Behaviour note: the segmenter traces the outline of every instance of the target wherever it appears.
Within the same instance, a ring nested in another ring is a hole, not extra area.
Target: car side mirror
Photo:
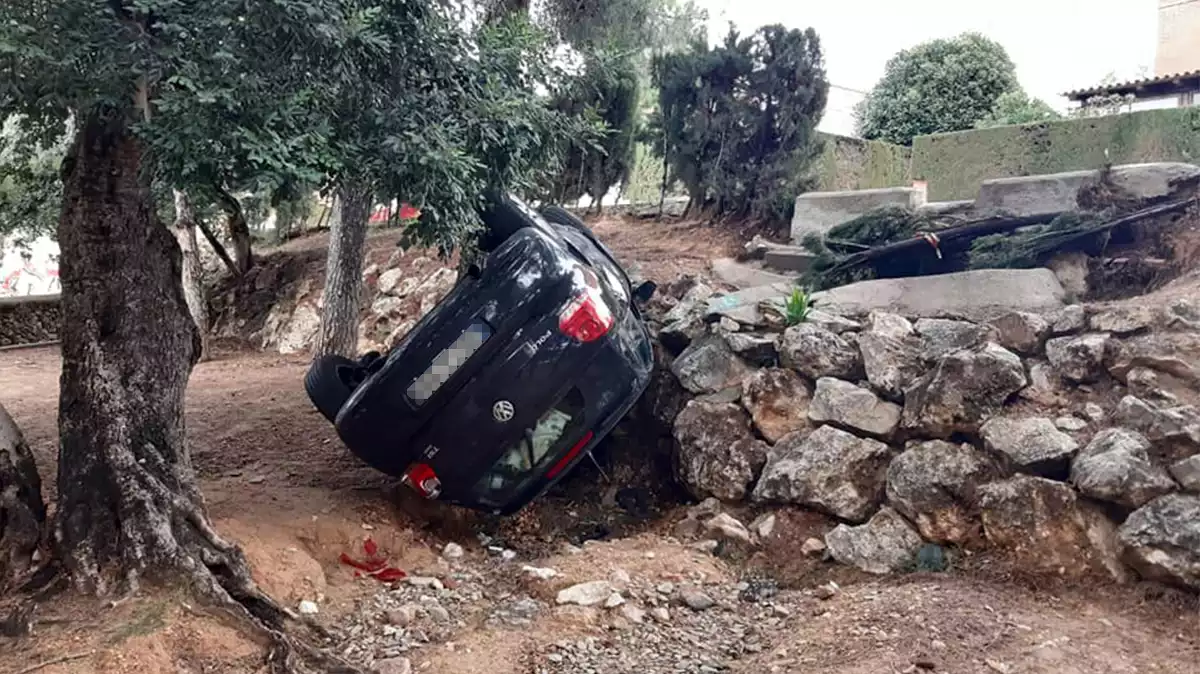
[[[657,288],[657,286],[654,282],[646,281],[639,285],[633,292],[634,300],[639,304],[644,304],[650,300]]]

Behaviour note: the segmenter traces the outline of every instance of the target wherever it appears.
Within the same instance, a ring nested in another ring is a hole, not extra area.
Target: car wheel
[[[478,248],[485,253],[489,253],[497,248],[523,228],[528,226],[527,219],[516,206],[506,199],[491,200],[488,208],[481,213],[484,229],[478,241]]]
[[[336,421],[338,412],[362,379],[363,367],[354,361],[340,356],[322,356],[312,363],[306,375],[304,383],[306,391],[311,401],[320,413],[332,423]]]
[[[595,240],[595,235],[585,223],[579,218],[561,206],[554,205],[550,205],[543,208],[540,212],[543,217],[549,222],[578,230],[594,242]]]

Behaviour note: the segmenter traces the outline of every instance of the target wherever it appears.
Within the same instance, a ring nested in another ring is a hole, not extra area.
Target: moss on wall
[[[919,137],[915,139],[912,154],[912,178],[928,181],[928,200],[943,201],[975,198],[981,181],[993,178],[1011,177],[1100,168],[1107,163],[1121,164],[1168,161],[1200,162],[1200,108],[1179,108],[1130,113],[1103,117],[1001,127]]]
[[[871,141],[829,134],[822,134],[825,144],[823,154],[818,164],[820,191],[835,191],[910,186],[909,167],[911,152],[909,148],[878,141]]]

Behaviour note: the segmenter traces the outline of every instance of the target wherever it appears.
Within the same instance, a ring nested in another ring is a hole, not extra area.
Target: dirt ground
[[[343,449],[331,428],[309,405],[301,384],[308,358],[229,350],[195,368],[187,400],[187,432],[195,465],[218,530],[242,544],[263,588],[295,609],[302,600],[319,604],[318,621],[351,635],[373,603],[401,591],[359,578],[338,559],[343,552],[355,554],[368,536],[408,573],[442,578],[455,602],[452,622],[428,630],[431,645],[407,653],[415,671],[492,674],[572,671],[551,657],[579,639],[596,639],[590,657],[603,664],[573,671],[617,672],[623,632],[595,613],[547,610],[520,629],[498,627],[485,617],[519,590],[551,605],[557,588],[623,572],[642,584],[693,581],[736,597],[735,583],[772,569],[781,590],[772,617],[756,632],[760,607],[731,600],[706,614],[683,613],[670,624],[653,627],[651,648],[703,648],[705,629],[750,625],[758,646],[736,656],[725,671],[866,674],[924,671],[982,673],[1200,673],[1200,609],[1195,598],[1149,586],[1074,586],[1051,579],[1022,580],[999,560],[981,559],[948,573],[872,578],[798,555],[792,543],[823,532],[829,524],[800,511],[782,511],[774,543],[748,564],[695,551],[667,536],[678,512],[655,512],[612,535],[588,534],[601,504],[548,500],[533,506],[520,526],[453,512],[422,520],[400,506],[390,480],[361,465]],[[102,604],[66,593],[38,608],[34,634],[18,638],[0,636],[0,672],[54,674],[172,672],[262,672],[264,644],[166,589],[149,589],[122,601]],[[53,502],[59,357],[55,347],[0,352],[0,399],[23,429],[39,464],[47,499]],[[738,237],[692,223],[664,225],[602,221],[594,227],[620,257],[638,260],[647,277],[659,280],[704,271],[709,258],[735,252]],[[548,584],[532,583],[521,569],[526,565],[557,569],[559,576]],[[465,557],[451,563],[438,554],[451,540],[465,548]],[[816,598],[812,590],[834,579],[841,589],[827,602]],[[487,547],[501,543],[517,557],[509,562]],[[658,237],[629,231],[633,227],[665,227]],[[582,546],[563,553],[563,539]]]

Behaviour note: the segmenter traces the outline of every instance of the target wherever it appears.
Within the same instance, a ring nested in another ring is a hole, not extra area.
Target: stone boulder
[[[1081,305],[1073,304],[1051,313],[1046,316],[1050,326],[1050,334],[1054,336],[1063,336],[1081,332],[1087,327],[1087,310]]]
[[[750,413],[755,427],[768,442],[776,443],[788,434],[809,428],[809,410],[811,395],[803,380],[793,371],[780,368],[770,368],[756,371],[743,381],[742,404]]]
[[[1190,455],[1193,449],[1200,446],[1200,408],[1189,405],[1162,407],[1147,402],[1131,395],[1126,395],[1119,403],[1114,415],[1117,421],[1144,434],[1149,440],[1156,443],[1164,441],[1174,446],[1166,449],[1173,449],[1175,454]]]
[[[884,507],[866,523],[858,526],[840,524],[826,535],[825,542],[830,556],[840,563],[858,568],[871,574],[885,574],[913,568],[916,556],[923,544],[922,538],[902,516],[890,508]]]
[[[1078,383],[1097,381],[1104,374],[1104,362],[1110,339],[1106,333],[1089,333],[1083,335],[1050,339],[1046,344],[1046,356],[1050,363],[1065,379]]]
[[[862,372],[862,359],[856,344],[846,338],[826,329],[806,323],[788,328],[784,333],[780,345],[780,359],[782,364],[795,370],[810,379],[814,380],[827,376],[845,379],[856,379]]]
[[[981,486],[979,503],[985,536],[992,545],[1003,549],[1023,566],[1032,570],[1078,576],[1094,571],[1106,570],[1116,576],[1120,567],[1107,558],[1113,553],[1106,552],[1104,539],[1111,537],[1111,523],[1099,513],[1083,508],[1072,488],[1064,483],[1037,477],[1020,475],[1010,479]]]
[[[926,361],[935,362],[949,353],[963,349],[973,349],[986,343],[993,335],[993,331],[988,327],[967,321],[936,318],[923,318],[916,321],[914,328],[916,333],[920,336],[922,344],[922,356]]]
[[[726,341],[732,351],[749,364],[760,367],[769,367],[775,365],[778,361],[778,335],[740,332],[734,332],[723,335]]]
[[[1018,471],[1046,477],[1063,478],[1067,476],[1071,458],[1078,449],[1078,444],[1071,436],[1059,430],[1051,419],[1039,417],[1023,418],[993,417],[981,426],[980,433],[988,450],[1002,457]]]
[[[673,434],[678,444],[675,460],[676,478],[696,498],[714,497],[728,501],[741,500],[746,496],[763,466],[768,450],[767,445],[752,435],[748,416],[739,406],[729,403],[714,403],[692,400],[686,405],[675,421]]]
[[[378,293],[390,296],[404,278],[404,271],[400,269],[388,269],[378,276],[377,285]]]
[[[986,454],[968,444],[956,444],[935,440],[910,443],[907,449],[892,461],[887,470],[886,489],[888,503],[915,524],[924,539],[939,543],[964,543],[976,537],[979,527],[976,501],[979,487],[998,476],[996,467]]]
[[[1137,508],[1160,496],[1174,491],[1177,486],[1165,469],[1153,464],[1149,459],[1150,442],[1140,434],[1124,428],[1112,428],[1100,431],[1080,453],[1071,466],[1071,480],[1082,494],[1095,499],[1133,508]]]
[[[816,309],[811,309],[806,320],[806,323],[812,324],[838,334],[842,334],[848,332],[856,332],[862,329],[862,323],[843,316],[826,312]]]
[[[1056,370],[1048,364],[1043,362],[1034,362],[1029,366],[1028,385],[1018,393],[1021,397],[1047,407],[1056,407],[1064,404],[1066,398],[1062,380]]]
[[[851,383],[830,377],[818,378],[812,401],[808,407],[808,419],[818,423],[831,423],[875,436],[884,437],[890,436],[899,424],[902,409],[897,405],[880,399],[874,392]]]
[[[1200,495],[1170,494],[1158,498],[1133,512],[1119,529],[1118,534],[1123,550],[1122,558],[1144,578],[1165,582],[1200,591]]]
[[[1088,328],[1095,332],[1110,333],[1119,336],[1124,336],[1148,330],[1156,323],[1160,315],[1160,308],[1152,304],[1130,304],[1111,306],[1100,308],[1090,315],[1088,319]]]
[[[1027,382],[1022,362],[1018,356],[994,343],[990,342],[976,349],[956,351],[942,358],[932,371],[906,390],[901,428],[922,432],[930,436],[946,438],[957,432],[975,433],[982,421],[996,413],[1009,397],[1026,386]]]
[[[858,343],[862,356],[866,377],[873,387],[891,400],[901,400],[905,389],[925,370],[921,358],[921,343],[911,323],[902,316],[881,312],[872,312],[868,317],[865,329],[859,334]]]
[[[1182,488],[1187,491],[1200,494],[1200,453],[1176,462],[1171,466],[1170,473]]]
[[[989,325],[995,329],[996,341],[1002,346],[1020,354],[1030,355],[1038,353],[1050,330],[1050,323],[1040,315],[1026,312],[1012,311],[990,320]]]
[[[696,394],[714,393],[730,388],[739,387],[750,371],[744,362],[732,352],[725,340],[721,336],[709,334],[694,341],[672,362],[671,369],[685,389]]]
[[[868,519],[882,501],[886,471],[890,455],[888,446],[878,441],[860,438],[831,426],[822,426],[806,436],[798,433],[786,437],[771,450],[759,481],[752,495],[757,502],[791,503],[814,508],[850,522],[862,522]]]
[[[664,315],[662,321],[663,326],[659,333],[659,338],[663,345],[675,353],[682,351],[696,338],[706,333],[704,318],[708,298],[715,292],[712,288],[702,283],[696,283],[689,287],[677,304]]]

